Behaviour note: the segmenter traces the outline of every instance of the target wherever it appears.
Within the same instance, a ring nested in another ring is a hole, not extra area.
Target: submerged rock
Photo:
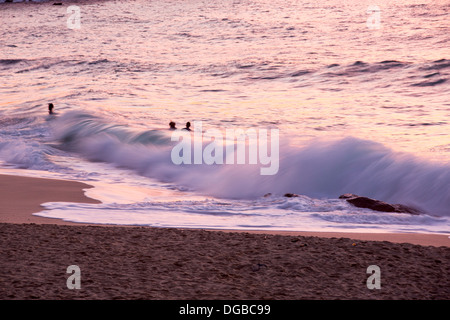
[[[404,205],[400,204],[390,204],[382,201],[360,196],[353,194],[344,194],[338,197],[341,199],[345,199],[348,202],[357,207],[362,208],[366,208],[377,211],[386,212],[407,213],[415,215],[418,215],[422,213],[420,210]]]
[[[291,193],[288,193],[284,194],[284,197],[298,197],[299,195]]]

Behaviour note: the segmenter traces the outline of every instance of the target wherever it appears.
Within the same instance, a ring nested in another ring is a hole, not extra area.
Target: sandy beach
[[[46,223],[57,224],[74,225],[74,223],[67,222],[57,219],[51,219],[39,217],[31,214],[43,210],[42,203],[55,201],[66,202],[99,203],[99,201],[89,198],[85,195],[83,190],[92,187],[89,185],[74,181],[69,181],[53,179],[45,179],[30,177],[0,174],[0,221],[10,223]]]
[[[41,203],[52,201],[83,202],[94,203],[98,201],[86,197],[83,191],[91,186],[79,182],[0,175],[1,194],[0,201],[1,256],[0,299],[244,299],[274,299],[278,300],[317,299],[450,299],[450,250],[448,237],[440,235],[308,233],[282,233],[218,231],[84,225],[30,215],[42,209]],[[78,265],[81,272],[81,290],[68,290],[66,281],[69,276],[66,272],[69,265]],[[367,289],[367,268],[373,264],[380,268],[381,289]]]

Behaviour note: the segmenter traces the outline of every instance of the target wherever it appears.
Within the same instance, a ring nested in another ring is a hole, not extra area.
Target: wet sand
[[[0,174],[0,222],[19,223],[45,223],[71,225],[79,225],[79,224],[68,222],[58,219],[51,219],[32,215],[32,213],[36,213],[44,209],[40,204],[48,202],[70,202],[93,203],[100,203],[100,201],[89,198],[83,193],[85,189],[91,188],[91,186],[81,182],[51,179],[45,179],[39,178]]]
[[[279,300],[324,299],[450,299],[450,250],[448,237],[439,235],[318,233],[284,233],[216,231],[139,227],[92,226],[32,216],[31,213],[41,210],[40,203],[55,201],[96,203],[82,192],[90,186],[79,182],[0,175],[0,247],[0,299],[236,299],[275,299]],[[78,265],[81,271],[81,290],[68,290],[66,280],[71,275],[65,272],[69,265]],[[369,289],[367,267],[377,265],[380,269],[381,289]]]

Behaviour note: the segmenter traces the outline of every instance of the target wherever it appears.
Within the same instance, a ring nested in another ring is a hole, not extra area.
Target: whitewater
[[[328,0],[322,3],[274,1],[188,1],[136,1],[80,1],[81,29],[67,29],[68,5],[53,6],[51,2],[0,4],[0,14],[5,27],[0,31],[0,165],[3,173],[81,181],[95,186],[85,193],[102,204],[44,203],[45,210],[35,215],[77,222],[144,226],[253,230],[450,233],[450,89],[448,3],[437,1],[379,1],[381,28],[372,30],[367,24],[369,2]],[[175,164],[170,154],[178,142],[171,139],[170,120],[182,129],[186,122],[202,121],[203,130],[279,130],[278,171],[272,175],[261,175],[261,164]],[[380,212],[355,207],[338,197],[347,192],[392,203],[399,203],[421,209],[422,215]],[[55,103],[55,115],[48,115],[47,104]],[[299,197],[284,197],[287,192]]]

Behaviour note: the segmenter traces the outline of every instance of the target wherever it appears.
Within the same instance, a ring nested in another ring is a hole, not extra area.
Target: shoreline
[[[163,228],[139,226],[125,226],[70,223],[62,220],[36,217],[30,214],[40,208],[45,195],[51,197],[45,201],[98,202],[85,196],[83,190],[91,186],[80,182],[4,175],[0,174],[0,187],[8,192],[0,193],[0,267],[1,271],[0,300],[113,300],[304,300],[405,299],[450,300],[450,252],[448,236],[407,234],[359,234],[324,232],[283,232]],[[368,285],[367,268],[374,265],[381,269],[381,290],[371,290]],[[81,271],[81,286],[79,290],[69,290],[67,268],[74,265]]]
[[[49,178],[43,178],[23,176],[0,172],[0,215],[0,223],[13,223],[17,224],[26,223],[63,225],[72,226],[100,226],[133,228],[143,226],[131,225],[97,224],[71,222],[60,219],[40,217],[32,214],[44,210],[42,204],[48,202],[70,202],[98,204],[102,202],[85,195],[85,190],[94,187],[82,182]],[[386,241],[394,243],[407,243],[426,246],[445,246],[450,247],[450,237],[444,234],[438,234],[426,233],[422,234],[414,233],[375,233],[311,231],[246,230],[224,229],[185,229],[190,230],[219,231],[225,232],[258,234],[331,238],[345,238],[362,241]],[[175,228],[180,230],[185,228]]]
[[[84,192],[85,189],[92,188],[92,186],[81,182],[65,180],[20,176],[9,174],[0,173],[0,222],[13,223],[27,223],[46,224],[69,225],[81,225],[77,223],[68,222],[61,219],[54,219],[36,216],[32,214],[44,210],[43,203],[50,202],[65,202],[88,203],[101,203],[100,201],[87,197]]]

